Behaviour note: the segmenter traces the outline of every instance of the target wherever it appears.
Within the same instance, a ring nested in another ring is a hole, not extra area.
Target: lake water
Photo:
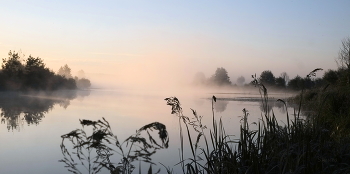
[[[60,147],[62,140],[60,136],[78,128],[82,128],[78,119],[98,120],[104,117],[110,124],[114,134],[118,136],[119,141],[124,140],[142,126],[156,121],[165,124],[170,137],[169,148],[158,150],[153,159],[154,163],[162,162],[166,166],[173,168],[176,173],[181,173],[178,166],[173,166],[179,162],[179,131],[178,118],[171,114],[171,107],[166,105],[165,97],[175,96],[180,100],[184,115],[192,117],[191,108],[197,111],[198,115],[203,116],[203,124],[211,129],[212,109],[212,103],[211,98],[214,94],[218,99],[214,106],[215,119],[222,118],[227,134],[234,135],[239,135],[240,118],[243,114],[242,109],[246,108],[249,112],[248,122],[257,122],[261,115],[261,104],[258,91],[251,93],[215,93],[177,94],[164,92],[132,90],[106,90],[97,89],[86,91],[61,91],[51,95],[18,95],[14,93],[0,93],[1,120],[0,129],[1,144],[0,157],[0,173],[24,173],[28,174],[49,173],[69,173],[64,164],[58,161],[63,158]],[[272,100],[271,105],[279,121],[286,123],[286,113],[282,104],[276,103]],[[290,96],[286,94],[270,94],[270,98],[284,98]],[[161,168],[161,173],[165,173],[165,168],[158,164],[154,169]],[[190,148],[187,143],[186,152],[189,152]],[[293,108],[289,108],[291,114]],[[88,172],[82,169],[82,173]],[[106,170],[100,173],[108,173]],[[135,173],[139,173],[136,168]],[[85,126],[84,130],[89,129]]]

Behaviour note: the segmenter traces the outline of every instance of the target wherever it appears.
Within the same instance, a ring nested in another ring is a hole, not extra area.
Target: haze
[[[250,75],[255,73],[259,74],[265,70],[270,70],[277,76],[283,72],[287,72],[291,78],[298,74],[304,76],[314,68],[336,69],[338,65],[334,61],[338,54],[342,39],[349,36],[350,20],[349,1],[219,1],[120,1],[15,1],[5,0],[0,2],[0,19],[1,23],[0,42],[0,57],[5,58],[10,50],[17,51],[21,50],[23,54],[43,58],[47,66],[56,72],[60,66],[67,64],[71,67],[73,75],[82,69],[91,80],[94,87],[115,88],[154,88],[177,87],[181,85],[190,83],[196,72],[202,72],[209,78],[218,67],[224,67],[234,83],[241,74],[249,81]]]

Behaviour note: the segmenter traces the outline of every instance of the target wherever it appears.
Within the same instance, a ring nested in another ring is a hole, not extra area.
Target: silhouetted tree
[[[85,72],[83,70],[79,70],[77,73],[77,77],[80,78],[87,78],[85,76]]]
[[[350,67],[350,37],[343,39],[342,42],[342,46],[341,46],[337,60],[337,63],[340,68],[344,68],[349,69]]]
[[[338,58],[337,57],[336,61],[338,65],[339,69],[345,69],[347,81],[346,83],[349,84],[350,82],[350,37],[348,37],[342,40],[342,45],[339,51]]]
[[[21,62],[21,57],[18,53],[10,51],[9,51],[7,60],[4,57],[2,65],[2,71],[5,85],[4,83],[4,85],[6,89],[9,89],[16,90],[20,89],[22,85],[22,81],[24,73],[24,67]]]
[[[297,76],[289,81],[288,86],[289,89],[295,90],[310,89],[315,86],[316,83],[312,79],[308,77],[302,78],[298,75]],[[322,83],[318,81],[316,81],[319,83]]]
[[[285,82],[285,87],[287,83],[288,85],[289,80],[289,77],[287,73],[286,72],[282,72],[280,76],[281,77],[283,78]]]
[[[348,69],[343,68],[339,68],[337,71],[338,79],[338,85],[342,86],[346,86],[348,83]]]
[[[221,67],[222,68],[217,68],[216,72],[215,73],[210,79],[210,81],[214,84],[219,86],[226,85],[231,85],[230,77],[229,77],[227,72],[226,69],[225,69]]]
[[[18,53],[10,51],[7,59],[3,59],[2,65],[2,69],[0,71],[0,90],[11,90],[15,91],[22,90],[20,91],[41,90],[46,90],[69,89],[76,89],[76,84],[75,80],[71,78],[67,79],[62,76],[57,75],[46,67],[43,60],[39,57],[35,58],[30,55],[24,62],[26,64],[22,64],[21,56]],[[71,75],[70,74],[70,69],[68,66],[64,66],[61,70],[65,71],[67,76]]]
[[[19,54],[20,53],[12,52],[10,51],[8,54],[8,59],[3,59],[2,69],[4,73],[10,76],[18,76],[22,74],[23,74],[24,67],[23,66],[21,62],[21,58]]]
[[[35,58],[30,55],[26,61],[25,70],[28,71],[34,71],[38,69],[45,69],[45,64],[44,64],[42,59],[38,57],[36,58]]]
[[[7,80],[2,70],[0,70],[0,91],[7,89],[6,88],[6,80]]]
[[[323,76],[323,80],[330,84],[334,84],[337,83],[338,79],[338,73],[334,70],[329,69],[329,70],[325,72]]]
[[[46,90],[49,82],[48,82],[54,75],[53,71],[52,73],[47,67],[46,69],[45,65],[40,57],[35,58],[30,55],[28,59],[26,60],[25,69],[25,76],[23,89],[26,90]]]
[[[241,77],[238,77],[236,82],[238,83],[236,84],[242,86],[244,84],[245,80],[246,79],[242,76],[240,76]]]
[[[319,88],[325,85],[325,80],[324,82],[323,78],[318,78],[314,79],[313,83],[314,81],[314,87]]]
[[[284,88],[285,88],[285,83],[286,85],[285,79],[283,77],[279,77],[275,79],[275,83],[277,87]]]
[[[83,78],[81,79],[76,80],[77,87],[81,89],[88,88],[91,86],[90,80]]]
[[[289,80],[289,77],[286,72],[282,72],[284,73],[281,73],[280,77],[275,78],[275,83],[276,87],[283,88],[285,88],[288,80]]]
[[[57,75],[52,78],[50,83],[51,85],[49,90],[53,90],[66,89],[75,89],[77,88],[75,80],[71,78],[67,79],[65,77],[58,75]]]
[[[315,85],[314,81],[310,78],[306,77],[307,78],[303,78],[304,85],[304,89],[309,89],[315,86]]]
[[[71,78],[72,78],[71,71],[71,70],[67,64],[66,63],[63,67],[59,67],[61,68],[59,69],[57,74],[62,76],[68,79]]]
[[[267,86],[271,86],[275,85],[275,77],[271,71],[270,70],[266,70],[262,72],[260,76],[260,83],[261,83]]]
[[[296,77],[290,80],[288,84],[288,88],[294,90],[301,90],[303,87],[303,82],[304,82],[302,78],[298,75]]]

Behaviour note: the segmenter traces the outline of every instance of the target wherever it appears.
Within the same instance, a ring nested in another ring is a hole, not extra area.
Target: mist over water
[[[28,93],[24,94],[19,92],[0,92],[0,101],[1,119],[1,123],[7,125],[8,131],[20,131],[24,124],[31,125],[38,125],[45,119],[45,115],[55,108],[55,104],[65,109],[70,105],[70,101],[74,99],[82,100],[82,99],[90,94],[90,91],[86,90],[63,90],[59,91],[55,91],[50,94],[44,92]]]
[[[164,98],[172,96],[178,97],[180,101],[185,115],[191,118],[192,114],[191,108],[197,111],[199,115],[203,116],[203,124],[210,127],[212,113],[211,98],[214,94],[217,98],[217,102],[214,105],[214,112],[217,119],[222,118],[227,133],[237,136],[242,116],[242,109],[245,108],[249,111],[249,121],[253,122],[257,122],[261,115],[260,105],[258,99],[259,93],[216,93],[205,90],[195,90],[189,91],[173,90],[127,89],[93,89],[89,91],[80,91],[64,93],[49,96],[41,95],[37,96],[31,95],[18,96],[11,102],[0,102],[2,117],[5,121],[0,124],[1,136],[7,143],[3,144],[0,152],[0,156],[5,156],[8,158],[1,158],[0,173],[66,173],[67,171],[63,164],[58,162],[62,157],[59,147],[61,140],[60,136],[78,128],[82,128],[78,119],[98,120],[104,117],[110,124],[114,133],[117,135],[120,141],[124,140],[142,126],[156,121],[165,124],[169,133],[170,143],[168,149],[161,149],[154,155],[153,159],[155,163],[161,162],[177,171],[179,166],[173,166],[178,163],[179,134],[178,119],[175,115],[172,115],[170,106],[167,106]],[[285,120],[285,114],[272,105],[279,120]],[[40,117],[30,117],[27,115],[38,115],[41,117],[36,122],[30,122],[28,118],[38,118]],[[21,161],[18,161],[18,156],[12,154],[22,154]],[[11,126],[12,120],[17,120],[15,125]],[[20,168],[14,167],[14,164],[24,166]],[[9,109],[15,114],[9,115]],[[163,172],[165,169],[158,165]],[[6,95],[2,94],[6,99]]]
[[[18,88],[18,92],[2,92],[0,96],[1,124],[4,131],[0,133],[9,142],[4,148],[0,155],[9,157],[0,161],[0,173],[23,173],[23,168],[13,169],[13,164],[18,162],[15,154],[25,154],[21,162],[32,165],[27,173],[62,173],[67,170],[62,163],[56,162],[62,158],[67,159],[65,147],[69,149],[77,149],[73,141],[72,145],[63,146],[64,138],[68,139],[78,131],[84,132],[89,127],[82,127],[81,123],[93,124],[100,123],[102,119],[109,123],[111,130],[118,138],[117,142],[126,140],[143,126],[155,123],[166,126],[170,140],[168,149],[162,149],[152,156],[155,164],[161,163],[172,168],[179,173],[179,166],[174,165],[179,162],[178,154],[179,142],[179,116],[174,115],[164,99],[170,97],[176,97],[180,101],[184,116],[194,120],[194,110],[203,118],[201,123],[209,128],[204,131],[209,134],[213,118],[217,121],[221,119],[227,133],[233,136],[238,136],[244,110],[249,116],[249,122],[258,122],[262,112],[272,112],[273,107],[281,109],[280,113],[285,114],[284,105],[275,104],[276,99],[289,97],[291,95],[286,93],[270,93],[269,107],[267,109],[261,105],[261,94],[251,85],[240,84],[240,86],[232,85],[226,69],[222,68],[217,68],[214,75],[207,78],[202,75],[202,83],[197,84],[192,74],[195,70],[187,64],[179,60],[173,61],[166,61],[162,59],[150,59],[146,61],[125,62],[117,66],[115,70],[111,71],[107,68],[99,74],[86,74],[93,84],[90,89],[82,90],[47,90],[43,91],[27,90],[20,91],[25,88]],[[77,154],[72,152],[68,159],[87,160],[80,158]],[[117,153],[113,155],[114,163],[118,163],[122,157]],[[75,82],[74,79],[56,75],[60,79]],[[186,148],[184,152],[190,155],[190,149]],[[79,170],[85,171],[84,166],[79,166]],[[70,72],[69,67],[65,65],[66,72]],[[285,116],[280,118],[285,123]],[[95,140],[95,135],[89,138]],[[57,148],[61,144],[61,151]],[[66,77],[71,77],[70,73]],[[78,144],[87,144],[79,142]],[[215,95],[215,103],[213,99]],[[158,168],[162,168],[159,164]]]

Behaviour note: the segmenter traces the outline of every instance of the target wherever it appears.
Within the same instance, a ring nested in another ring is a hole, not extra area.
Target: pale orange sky
[[[333,69],[337,67],[335,61],[342,39],[349,36],[350,21],[346,18],[350,15],[348,10],[349,2],[331,2],[326,1],[312,2],[252,2],[224,1],[217,2],[207,1],[188,2],[184,1],[169,2],[149,1],[117,2],[101,1],[92,2],[79,1],[75,2],[63,1],[53,3],[37,1],[9,1],[5,0],[0,3],[0,19],[3,23],[0,34],[0,52],[1,58],[5,58],[10,50],[20,51],[25,54],[43,58],[48,67],[55,71],[66,63],[71,67],[73,74],[82,69],[92,81],[105,87],[109,85],[115,87],[156,86],[163,87],[178,84],[189,83],[193,78],[195,73],[201,71],[209,78],[218,67],[224,67],[228,72],[232,82],[242,75],[246,78],[246,82],[250,81],[250,75],[255,73],[259,74],[265,70],[271,70],[276,76],[285,71],[292,78],[298,74],[304,76],[314,68]]]

